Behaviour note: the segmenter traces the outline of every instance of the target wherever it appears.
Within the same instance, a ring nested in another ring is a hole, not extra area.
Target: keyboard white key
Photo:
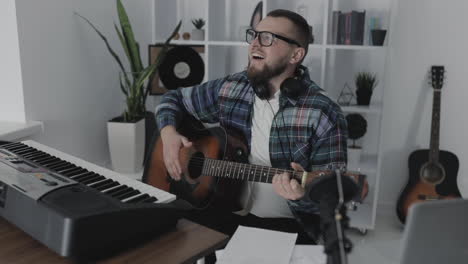
[[[131,197],[128,197],[122,200],[124,202],[137,197],[138,196],[146,194],[156,197],[158,200],[154,203],[167,203],[172,201],[176,199],[175,195],[147,184],[145,184],[139,181],[132,179],[113,171],[96,165],[60,151],[31,140],[21,142],[24,144],[37,149],[51,155],[56,156],[56,157],[69,162],[76,166],[81,167],[90,171],[101,175],[108,179],[114,180],[115,181],[122,185],[126,185],[137,190],[143,194],[138,194]],[[111,188],[106,189],[110,190]]]

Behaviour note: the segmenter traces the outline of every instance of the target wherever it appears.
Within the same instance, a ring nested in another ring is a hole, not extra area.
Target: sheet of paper
[[[249,227],[239,226],[227,245],[223,253],[218,260],[216,264],[249,264],[253,263],[260,264],[280,264],[289,263],[297,236],[298,234],[281,232]]]
[[[324,247],[320,245],[296,245],[294,248],[290,262],[290,264],[326,264],[326,256],[324,252]]]
[[[295,245],[293,251],[289,264],[326,264],[327,257],[325,253],[324,254],[324,249],[322,245]],[[217,250],[216,255],[217,259],[221,259],[221,257],[225,250]]]

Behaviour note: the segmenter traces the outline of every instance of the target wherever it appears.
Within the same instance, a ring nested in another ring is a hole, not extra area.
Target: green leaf
[[[114,51],[109,44],[107,39],[91,22],[86,18],[80,15],[79,13],[75,12],[73,13],[78,16],[88,23],[103,40],[104,41],[107,48],[111,54],[117,62],[119,66],[123,72],[126,72],[126,70],[121,61],[119,57]]]
[[[117,0],[117,6],[118,14],[120,22],[121,29],[128,48],[129,54],[129,61],[133,72],[137,73],[141,71],[143,68],[142,64],[141,59],[139,55],[138,47],[134,37],[133,31],[127,14],[121,0]]]
[[[128,48],[122,34],[115,23],[114,22],[114,27],[116,31],[122,46],[127,56],[128,59],[129,57],[129,53]],[[130,81],[127,75],[125,73],[124,75],[127,86],[131,86]]]
[[[120,76],[119,80],[120,84],[120,87],[125,96],[128,96],[128,91],[127,93],[126,87],[127,87],[130,85],[126,86],[124,85],[126,84],[122,83],[122,79],[126,79],[129,80],[125,77]],[[125,73],[121,74],[125,76]]]
[[[155,72],[157,65],[155,64],[153,64],[147,67],[147,68],[143,70],[139,77],[135,82],[135,86],[138,88],[142,87],[146,79],[147,79]]]

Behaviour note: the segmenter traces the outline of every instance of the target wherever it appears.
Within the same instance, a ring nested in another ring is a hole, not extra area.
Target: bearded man
[[[301,64],[307,54],[312,35],[311,30],[304,18],[293,12],[285,10],[274,10],[258,23],[255,29],[247,29],[246,40],[249,44],[248,55],[248,65],[245,71],[189,88],[178,89],[166,93],[156,111],[156,119],[163,145],[164,163],[171,178],[177,181],[181,179],[182,170],[179,160],[180,148],[189,147],[193,144],[176,130],[181,121],[181,115],[187,114],[204,123],[218,123],[223,127],[239,131],[247,141],[249,163],[276,168],[304,171],[344,169],[346,165],[347,153],[346,141],[347,135],[346,121],[339,106],[327,96],[322,89],[310,79],[308,69]],[[318,206],[308,198],[307,190],[287,173],[281,173],[274,176],[271,184],[246,182],[242,198],[244,207],[241,212],[226,212],[221,209],[208,208],[194,211],[189,218],[199,223],[231,235],[239,224],[282,231],[299,233],[297,243],[314,243],[317,237],[319,226]]]

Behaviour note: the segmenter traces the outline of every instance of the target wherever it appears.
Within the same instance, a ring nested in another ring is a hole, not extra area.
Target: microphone
[[[312,201],[316,202],[320,202],[321,199],[331,193],[336,195],[334,196],[338,199],[338,184],[337,180],[341,181],[344,202],[347,202],[353,198],[358,192],[359,188],[355,181],[349,176],[342,175],[340,171],[336,170],[334,172],[318,177],[311,182],[309,186],[309,197]]]
[[[347,261],[345,254],[351,251],[352,243],[344,235],[344,228],[349,228],[349,219],[346,215],[346,208],[343,204],[352,199],[359,190],[358,186],[351,177],[342,175],[340,171],[336,170],[334,172],[317,178],[310,183],[308,195],[311,200],[319,204],[320,218],[320,227],[324,240],[325,253],[327,254],[327,264],[345,264]]]

